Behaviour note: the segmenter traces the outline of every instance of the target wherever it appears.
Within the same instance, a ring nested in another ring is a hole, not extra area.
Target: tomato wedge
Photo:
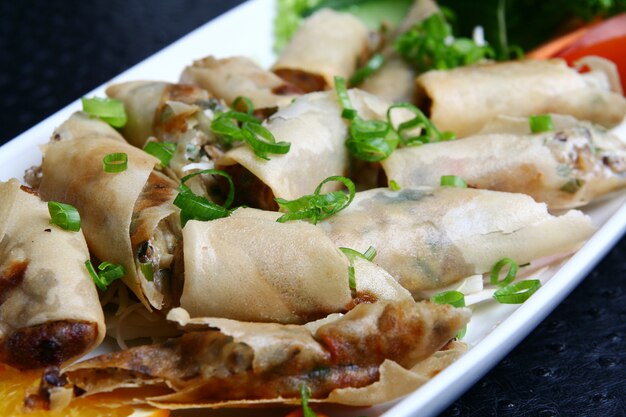
[[[581,37],[560,52],[555,54],[554,56],[563,58],[571,65],[583,56],[594,55],[603,57],[612,61],[617,65],[622,85],[626,87],[626,14],[621,14],[592,27]]]

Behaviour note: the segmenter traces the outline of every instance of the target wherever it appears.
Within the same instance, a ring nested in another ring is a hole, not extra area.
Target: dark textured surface
[[[241,2],[206,0],[146,1],[17,1],[1,0],[0,8],[0,142],[6,141],[82,95],[224,11]],[[626,240],[623,239],[590,275],[540,326],[497,366],[441,415],[450,416],[624,416],[626,407],[626,284]]]

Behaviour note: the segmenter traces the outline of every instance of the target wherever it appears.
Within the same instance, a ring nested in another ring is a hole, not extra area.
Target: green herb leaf
[[[399,191],[401,188],[399,184],[393,179],[389,181],[389,188],[393,191]]]
[[[560,189],[562,191],[573,194],[579,191],[585,183],[585,180],[581,179],[574,178],[567,181]]]
[[[421,73],[433,69],[443,70],[472,64],[488,58],[494,58],[495,54],[492,48],[488,46],[479,46],[473,40],[466,38],[460,38],[454,39],[451,26],[447,23],[442,13],[435,13],[400,36],[395,41],[394,46],[400,55],[417,68]]]

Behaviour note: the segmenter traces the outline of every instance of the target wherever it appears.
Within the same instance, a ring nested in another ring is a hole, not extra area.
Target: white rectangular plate
[[[600,229],[566,264],[552,268],[541,276],[550,279],[528,302],[520,306],[501,305],[494,302],[484,302],[474,307],[474,314],[464,341],[469,344],[470,350],[459,360],[415,392],[401,400],[368,409],[341,408],[330,411],[330,415],[361,416],[383,415],[387,417],[426,416],[435,415],[452,402],[498,362],[553,310],[588,273],[621,236],[626,228],[626,194],[620,193],[584,209]],[[176,81],[184,66],[207,55],[222,57],[241,55],[249,56],[268,68],[274,59],[272,51],[272,22],[275,8],[273,0],[251,0],[210,22],[115,78],[111,82],[145,79]],[[0,148],[0,180],[5,181],[12,177],[22,179],[25,170],[41,161],[38,145],[47,142],[53,130],[73,113],[81,108],[77,100]],[[86,96],[104,96],[104,84]],[[254,412],[255,415],[286,415],[286,410],[275,412]],[[622,138],[626,138],[626,123],[616,129]],[[254,28],[254,35],[240,28]],[[192,411],[183,415],[197,415]],[[231,413],[217,412],[217,416]]]

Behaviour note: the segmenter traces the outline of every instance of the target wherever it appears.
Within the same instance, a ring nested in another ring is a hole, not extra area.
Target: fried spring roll
[[[13,179],[8,182],[0,183],[0,363],[5,363],[20,369],[37,368],[60,364],[81,356],[99,345],[105,334],[104,318],[95,286],[85,266],[85,261],[89,259],[89,253],[82,232],[66,231],[57,226],[51,224],[47,206],[29,189],[21,186],[17,180]]]
[[[206,91],[189,84],[175,84],[157,81],[133,81],[110,85],[105,92],[110,97],[123,101],[128,119],[127,123],[121,130],[124,137],[133,145],[140,148],[144,146],[149,137],[155,136],[164,140],[171,140],[168,136],[173,133],[178,134],[187,130],[187,114],[177,115],[167,108],[167,102],[177,102],[192,106],[200,102],[207,101],[210,97]]]
[[[328,89],[334,87],[334,76],[349,78],[366,55],[368,51],[368,30],[360,20],[348,13],[341,13],[328,9],[322,9],[305,20],[281,54],[272,69],[279,77],[296,86],[306,93]]]
[[[194,317],[209,316],[259,322],[302,323],[323,317],[331,313],[345,311],[352,303],[376,301],[380,299],[410,299],[408,292],[395,286],[392,278],[378,267],[366,261],[355,263],[356,297],[352,299],[349,283],[349,263],[346,257],[320,229],[306,222],[277,223],[276,219],[280,214],[244,208],[237,210],[231,217],[207,222],[189,221],[183,230],[184,254],[184,284],[180,304]]]
[[[375,262],[397,279],[401,285],[418,297],[420,291],[443,287],[468,276],[486,273],[501,259],[507,257],[522,264],[554,254],[565,253],[575,250],[595,231],[590,218],[578,211],[572,210],[558,217],[549,214],[545,206],[524,195],[473,189],[416,187],[398,190],[376,189],[358,193],[349,207],[333,216],[318,223],[338,246],[365,248],[372,245],[377,251]]]
[[[587,120],[610,128],[621,122],[626,114],[626,100],[621,94],[611,91],[609,81],[611,75],[596,69],[583,75],[571,68],[561,59],[542,61],[529,60],[503,63],[492,63],[441,71],[430,71],[421,75],[416,79],[420,104],[430,115],[432,121],[441,130],[453,131],[460,138],[476,133],[490,120],[500,115],[523,116],[551,113],[571,115],[581,120]]]
[[[415,98],[415,80],[416,72],[397,52],[394,47],[393,42],[397,36],[401,35],[407,31],[413,26],[439,11],[437,4],[432,0],[416,0],[405,18],[394,32],[390,44],[385,47],[381,53],[385,59],[383,66],[377,71],[368,77],[359,87],[363,90],[395,103],[402,102],[414,102]]]
[[[419,147],[409,147],[398,149],[381,164],[388,178],[394,180],[402,187],[412,187],[422,185],[438,186],[442,175],[458,175],[475,188],[528,194],[537,201],[545,202],[550,209],[567,209],[582,206],[607,193],[626,186],[626,146],[616,137],[598,126],[576,122],[568,127],[538,134],[491,133],[472,136],[462,140],[434,143]],[[522,119],[520,123],[528,129],[528,119]]]
[[[167,167],[162,170],[169,176],[178,180],[199,169],[214,169],[214,161],[220,158],[224,152],[223,146],[211,130],[211,123],[215,112],[226,108],[222,101],[210,97],[206,91],[191,85],[152,81],[132,81],[109,86],[107,92],[108,96],[121,100],[125,105],[129,121],[122,132],[129,141],[136,146],[143,147],[152,141],[175,145],[175,149]],[[202,175],[191,179],[186,184],[197,194],[220,199],[211,190],[217,189],[214,177]]]
[[[278,209],[272,197],[278,197],[292,200],[313,192],[320,182],[332,175],[346,175],[349,169],[348,153],[345,144],[348,132],[346,122],[341,116],[341,110],[335,92],[321,92],[304,95],[298,98],[291,104],[281,109],[268,120],[264,124],[277,141],[291,142],[290,152],[283,155],[271,155],[269,161],[258,158],[248,146],[241,146],[229,151],[217,163],[218,167],[226,170],[234,177],[239,199],[241,203],[270,210]],[[389,104],[383,100],[357,89],[348,91],[353,105],[363,119],[385,119]]]
[[[91,252],[100,260],[122,265],[126,272],[123,280],[145,305],[160,309],[164,303],[170,302],[170,271],[174,250],[180,235],[178,210],[172,203],[177,194],[177,184],[155,169],[159,162],[156,158],[130,145],[112,128],[102,121],[90,118],[82,113],[75,113],[70,119],[57,128],[52,140],[46,147],[42,165],[42,179],[39,191],[43,199],[59,201],[76,206],[81,216],[83,230]],[[112,153],[126,153],[128,161],[128,169],[118,173],[105,172],[103,168],[103,158]]]
[[[174,309],[167,317],[183,325],[190,331],[179,338],[160,345],[144,346],[95,358],[75,365],[64,371],[68,381],[89,395],[114,391],[122,388],[139,390],[149,386],[161,386],[171,393],[146,399],[151,403],[179,407],[218,407],[267,402],[291,402],[300,400],[300,386],[305,383],[311,391],[311,398],[323,400],[343,387],[361,388],[379,382],[381,365],[392,362],[404,368],[411,368],[436,352],[467,323],[470,313],[468,309],[456,309],[450,306],[404,301],[358,305],[344,316],[335,316],[302,326],[267,323],[250,323],[214,318],[192,320],[183,309]]]
[[[279,107],[290,103],[293,98],[304,93],[300,88],[282,79],[272,72],[266,70],[247,57],[240,56],[218,59],[210,56],[203,59],[194,61],[192,65],[186,67],[181,75],[181,82],[193,84],[205,89],[215,97],[223,100],[230,106],[239,96],[249,98],[254,105],[255,109],[261,109]]]

